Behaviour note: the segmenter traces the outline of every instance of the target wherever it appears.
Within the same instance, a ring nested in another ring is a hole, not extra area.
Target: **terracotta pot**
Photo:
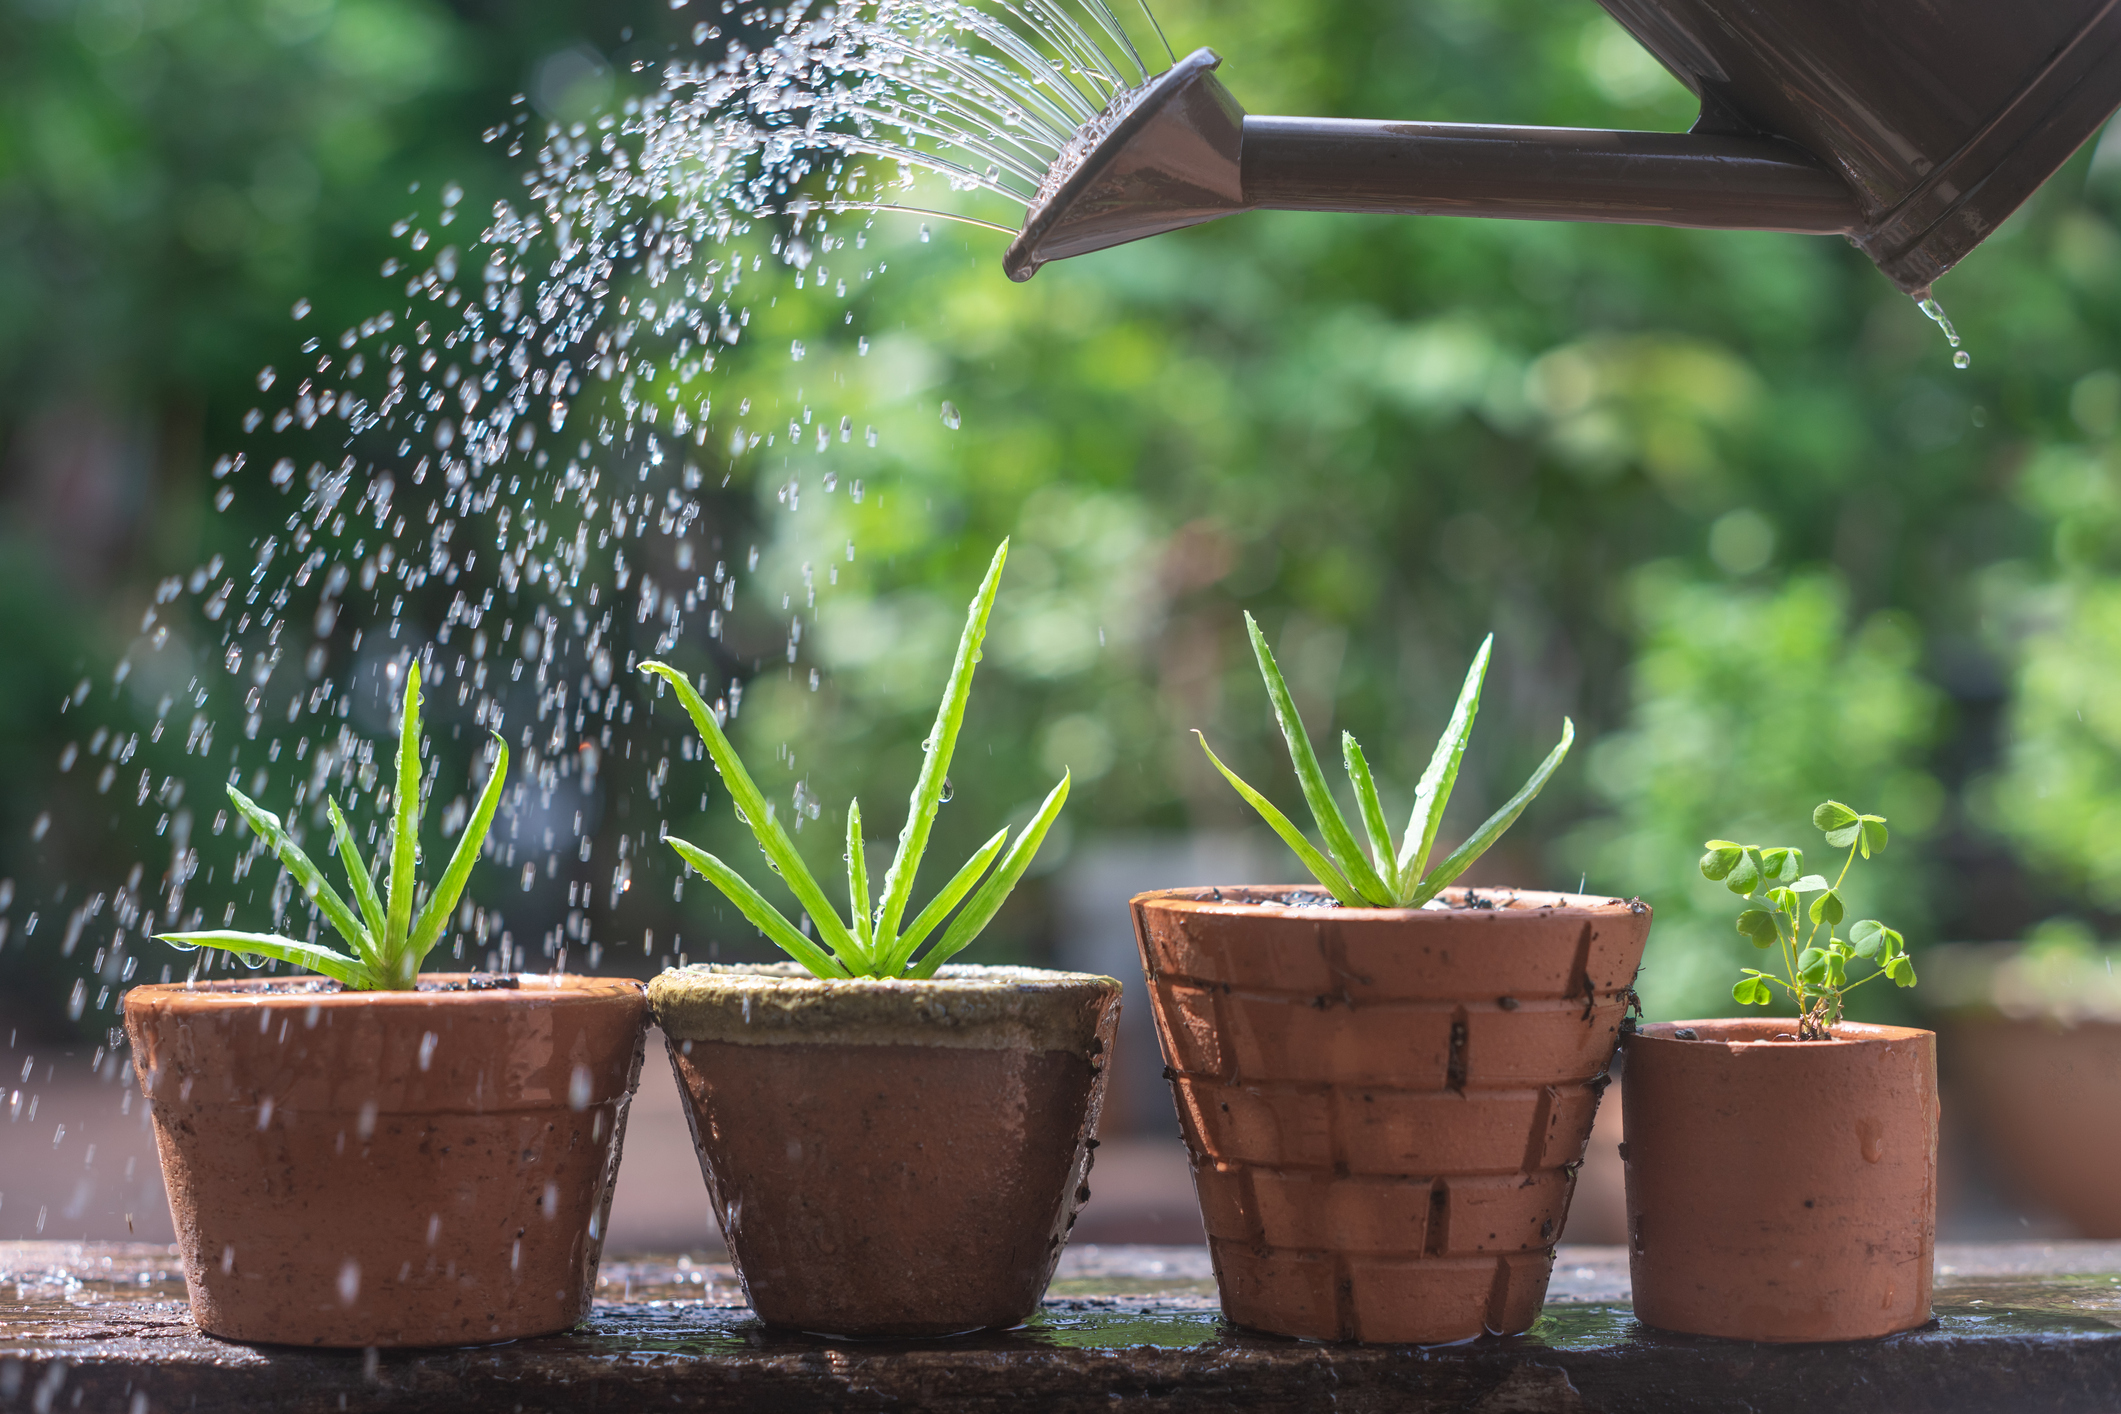
[[[649,984],[650,1007],[665,1033],[713,1205],[752,1308],[767,1324],[839,1336],[926,1336],[1019,1324],[1038,1306],[1082,1200],[1119,1006],[1120,983],[1110,978],[1030,969],[945,966],[933,980],[819,981],[793,967],[693,967],[664,973]]]
[[[1763,1341],[1827,1341],[1878,1337],[1929,1322],[1936,1206],[1938,1104],[1933,1033],[1905,1028],[1843,1023],[1830,1041],[1777,1040],[1796,1029],[1792,1019],[1750,1018],[1653,1024],[1629,1038],[1622,1075],[1625,1164],[1635,1315],[1648,1325],[1671,1331]],[[1682,1027],[1700,1039],[1676,1039]]]
[[[1549,893],[1449,890],[1450,909],[1396,910],[1282,906],[1286,887],[1150,892],[1133,900],[1136,928],[1227,1318],[1266,1332],[1320,1339],[1429,1343],[1526,1330],[1540,1312],[1553,1254],[1652,917],[1644,904]]]
[[[308,980],[258,979],[134,987],[123,1000],[141,1090],[148,1096],[194,1317],[202,1331],[234,1340],[345,1347],[469,1344],[558,1332],[588,1312],[629,1102],[639,1075],[647,1014],[639,983],[623,979],[523,977],[514,989],[366,993],[321,991]],[[464,977],[427,976],[423,983],[463,983]]]
[[[2121,1025],[2110,1020],[2014,1019],[1989,1011],[1956,1015],[1941,1025],[1948,1043],[1955,1104],[1962,1098],[1981,1137],[1983,1156],[2014,1191],[2062,1216],[2085,1238],[2121,1239],[2121,1125]]]

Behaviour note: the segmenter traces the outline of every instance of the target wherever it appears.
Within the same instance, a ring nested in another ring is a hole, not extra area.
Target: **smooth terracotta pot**
[[[2121,1024],[2105,1019],[2012,1018],[1990,1010],[1958,1014],[1940,1024],[1949,1047],[1955,1105],[1962,1097],[1982,1140],[1983,1155],[2013,1190],[2061,1215],[2085,1238],[2121,1239],[2121,1082]]]
[[[1448,909],[1385,910],[1282,905],[1291,888],[1200,888],[1144,894],[1132,901],[1138,939],[1196,1182],[1225,1315],[1250,1328],[1315,1339],[1431,1343],[1526,1330],[1539,1314],[1559,1233],[1651,923],[1647,905],[1564,894],[1451,889]]]
[[[1829,1041],[1797,1042],[1792,1019],[1750,1018],[1652,1024],[1629,1037],[1622,1073],[1624,1140],[1634,1311],[1641,1322],[1670,1331],[1762,1341],[1832,1341],[1876,1337],[1921,1326],[1930,1320],[1936,1209],[1938,1099],[1933,1032],[1843,1022]],[[1700,1039],[1677,1039],[1682,1028]]]
[[[925,1336],[1018,1325],[1037,1308],[1082,1201],[1119,1008],[1120,984],[1112,978],[1029,969],[945,966],[933,980],[819,981],[789,965],[691,968],[664,973],[649,984],[650,1006],[667,1039],[713,1205],[753,1310],[771,1325],[839,1336]]]
[[[567,1330],[588,1312],[628,1108],[642,1060],[647,1008],[637,981],[523,976],[517,988],[369,993],[321,990],[308,980],[256,979],[135,987],[124,996],[125,1024],[151,1111],[194,1317],[202,1330],[227,1339],[336,1347],[452,1345],[496,1341]],[[422,983],[463,984],[464,977],[426,976]]]

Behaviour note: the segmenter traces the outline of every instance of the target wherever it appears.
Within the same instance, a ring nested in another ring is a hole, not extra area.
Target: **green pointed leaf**
[[[1822,891],[1832,887],[1831,881],[1819,874],[1809,874],[1797,879],[1790,887],[1793,892],[1800,894]]]
[[[1707,851],[1700,860],[1700,871],[1705,878],[1711,881],[1720,882],[1726,879],[1742,858],[1744,853],[1742,846],[1730,841],[1711,840],[1707,844]]]
[[[412,928],[407,958],[402,965],[408,976],[416,975],[421,961],[440,938],[477,862],[503,794],[509,757],[508,747],[496,732],[497,758],[473,813],[462,832],[445,872],[433,889]]]
[[[1344,765],[1356,795],[1368,840],[1371,858],[1377,871],[1395,898],[1399,891],[1399,881],[1394,852],[1378,791],[1364,753],[1351,733],[1343,731]]]
[[[1742,896],[1750,895],[1761,880],[1762,872],[1757,852],[1749,849],[1744,851],[1724,881],[1725,885],[1732,893]]]
[[[1493,634],[1486,636],[1465,677],[1453,713],[1419,782],[1407,833],[1402,841],[1397,865],[1400,878],[1410,880],[1423,878],[1440,824],[1457,776],[1477,713],[1484,679],[1491,657]]]
[[[1293,851],[1321,884],[1345,907],[1361,907],[1368,903],[1354,889],[1331,861],[1307,840],[1299,829],[1262,795],[1247,784],[1219,760],[1208,746],[1202,733],[1195,729],[1196,737],[1215,768]]]
[[[306,898],[314,901],[332,927],[346,939],[352,952],[358,957],[369,955],[371,942],[363,925],[302,849],[287,835],[277,816],[265,810],[232,785],[226,788],[229,798],[246,824],[268,843]]]
[[[700,734],[742,820],[747,824],[765,856],[818,927],[822,941],[843,964],[851,960],[858,968],[868,956],[842,922],[783,827],[778,822],[707,704],[684,675],[658,660],[640,664],[642,671],[657,674],[672,686]],[[770,938],[777,935],[760,925]]]
[[[374,951],[374,941],[387,935],[387,922],[371,873],[363,860],[342,812],[335,800],[327,800],[327,810],[333,827],[336,846],[367,930],[367,938],[358,944],[363,960],[372,967],[380,962]]]
[[[747,919],[779,947],[818,978],[832,979],[849,977],[849,971],[793,925],[736,872],[718,858],[677,837],[666,837],[666,842],[688,863],[735,904]]]
[[[1067,800],[1071,779],[1065,771],[1062,780],[1053,788],[1033,818],[1018,835],[996,869],[977,890],[927,953],[907,970],[907,976],[918,979],[932,977],[939,967],[975,940],[1005,901],[1031,862],[1042,841]]]
[[[1559,742],[1515,795],[1456,850],[1424,877],[1415,895],[1406,902],[1416,907],[1432,898],[1468,868],[1504,833],[1536,796],[1567,755],[1575,735],[1572,719],[1565,718],[1563,734]]]
[[[858,799],[850,800],[847,830],[847,855],[850,916],[855,937],[864,953],[872,955],[872,901],[869,889]]]
[[[987,572],[968,609],[966,623],[935,720],[925,743],[923,765],[909,800],[908,817],[883,883],[883,898],[877,914],[874,947],[887,952],[895,950],[898,932],[941,798],[962,721],[982,643],[1009,548],[1006,538],[997,548]]]
[[[217,948],[245,956],[279,960],[334,979],[351,990],[377,990],[377,981],[359,961],[322,946],[278,935],[219,930],[155,935],[160,940],[182,949]]]
[[[1249,613],[1244,614],[1253,649],[1302,791],[1330,858],[1363,899],[1377,906],[1392,906],[1400,901],[1394,891],[1390,891],[1367,860],[1332,794],[1290,693],[1262,631]]]
[[[882,959],[877,975],[898,976],[903,974],[913,954],[932,931],[979,881],[1008,840],[1009,832],[1005,826],[977,850],[913,921],[904,928],[893,952]]]
[[[1844,915],[1843,903],[1837,890],[1829,889],[1813,900],[1809,909],[1810,920],[1815,924],[1823,923],[1831,927],[1840,923]]]
[[[391,837],[391,857],[385,902],[387,922],[386,934],[377,947],[384,973],[393,978],[402,974],[402,963],[409,939],[416,882],[417,837],[421,810],[419,740],[420,674],[418,659],[408,659],[396,764],[396,797]]]

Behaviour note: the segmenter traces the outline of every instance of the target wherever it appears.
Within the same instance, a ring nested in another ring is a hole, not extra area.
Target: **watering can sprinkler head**
[[[1049,171],[1003,264],[1011,279],[1026,280],[1043,264],[1248,210],[1280,209],[1574,220],[1845,235],[1903,290],[1919,298],[2051,175],[2121,102],[2121,0],[2050,0],[2035,8],[1985,0],[1600,0],[1615,17],[1702,100],[1702,117],[1688,134],[1248,116],[1215,75],[1220,57],[1202,48],[1114,103],[1081,130]]]

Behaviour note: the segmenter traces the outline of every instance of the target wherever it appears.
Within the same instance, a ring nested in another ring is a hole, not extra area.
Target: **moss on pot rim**
[[[722,1041],[751,1045],[798,1044],[908,1044],[974,1049],[1058,1050],[1093,1057],[1102,1047],[1097,1035],[1100,1014],[1120,990],[1120,982],[1107,976],[1017,967],[945,966],[933,979],[816,979],[794,964],[748,965],[699,964],[662,973],[647,985],[651,1014],[668,1036],[677,1041]]]

